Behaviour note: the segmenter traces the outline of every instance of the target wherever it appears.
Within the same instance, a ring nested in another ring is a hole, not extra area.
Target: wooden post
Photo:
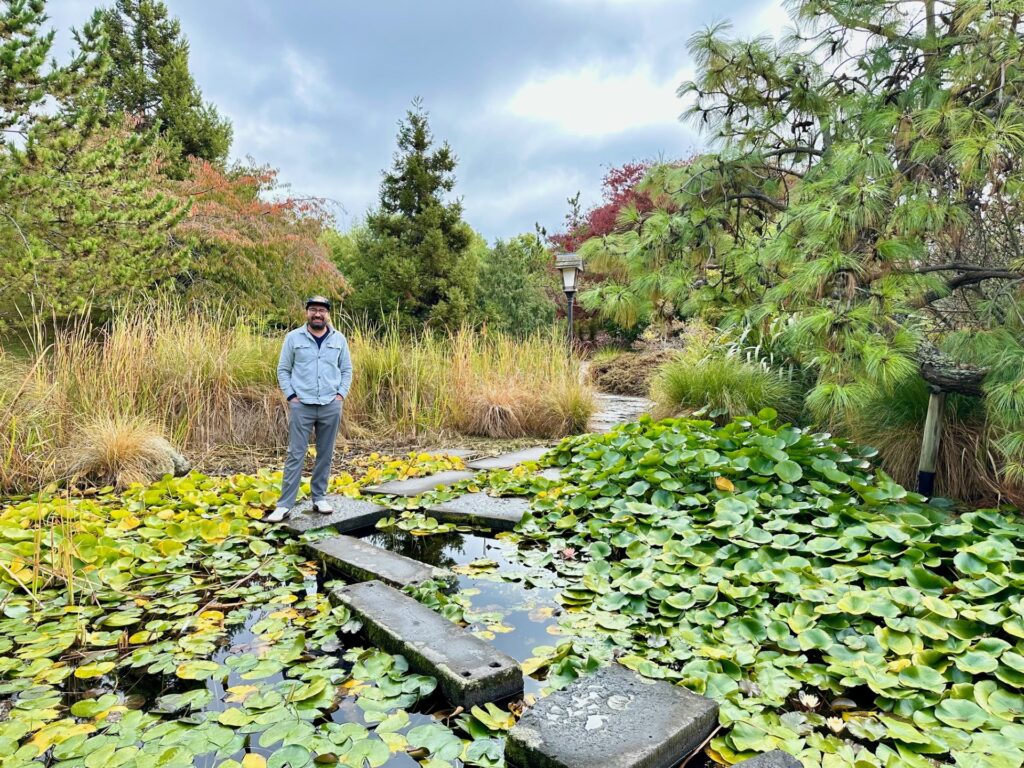
[[[929,497],[933,495],[937,461],[941,435],[945,396],[945,392],[932,386],[923,433],[921,452],[918,471],[918,492]]]

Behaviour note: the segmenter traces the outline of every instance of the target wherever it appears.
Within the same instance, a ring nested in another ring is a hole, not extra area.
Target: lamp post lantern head
[[[563,284],[563,291],[567,294],[571,294],[576,292],[579,273],[583,271],[583,261],[581,257],[574,253],[556,255],[556,267],[560,270]]]

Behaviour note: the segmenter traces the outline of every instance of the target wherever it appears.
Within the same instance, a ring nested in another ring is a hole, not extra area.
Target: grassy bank
[[[115,460],[161,436],[185,451],[209,452],[220,447],[281,448],[286,434],[286,410],[276,384],[276,363],[283,333],[263,334],[257,320],[226,313],[188,314],[171,305],[122,314],[101,331],[82,323],[51,334],[37,333],[24,353],[0,347],[0,490],[30,490],[52,480],[68,477],[87,458]],[[565,358],[563,340],[554,333],[520,340],[496,334],[483,337],[469,330],[410,338],[390,329],[376,334],[361,328],[348,328],[356,377],[346,405],[345,431],[360,437],[479,435],[495,437],[558,437],[583,431],[593,407],[590,391],[579,376],[579,361]]]

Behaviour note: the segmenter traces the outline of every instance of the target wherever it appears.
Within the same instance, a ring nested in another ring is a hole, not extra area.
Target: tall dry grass
[[[40,321],[26,356],[0,347],[0,490],[29,490],[70,476],[89,457],[110,457],[110,445],[132,446],[143,456],[145,440],[131,441],[131,424],[152,425],[137,434],[162,435],[187,452],[208,452],[235,445],[255,449],[281,449],[286,439],[287,412],[276,383],[276,363],[284,332],[260,333],[261,321],[216,309],[192,314],[182,307],[167,303],[122,313],[100,330],[84,322],[46,334]],[[580,360],[565,356],[564,339],[554,331],[520,340],[498,334],[483,336],[467,329],[448,334],[400,335],[394,326],[375,333],[361,327],[346,329],[356,372],[345,410],[346,429],[362,437],[442,437],[447,434],[551,438],[583,431],[594,407],[590,391],[580,376]]]
[[[348,337],[356,370],[352,389],[346,403],[346,415],[355,429],[375,434],[421,435],[447,432],[495,437],[558,437],[583,431],[594,407],[591,389],[582,381],[579,359],[566,357],[563,337],[554,330],[520,339],[500,334],[481,335],[467,328],[448,334],[427,333],[415,338],[402,336],[393,325],[375,333],[360,327],[349,329]]]
[[[992,438],[981,400],[951,394],[946,401],[936,469],[936,490],[938,494],[979,506],[1007,503],[1024,504],[1024,488],[1008,479],[1001,471],[1001,458],[993,451]],[[916,487],[923,431],[930,395],[924,381],[916,378],[891,392],[878,395],[839,424],[830,425],[835,431],[857,442],[878,449],[880,466],[896,481],[908,488]]]

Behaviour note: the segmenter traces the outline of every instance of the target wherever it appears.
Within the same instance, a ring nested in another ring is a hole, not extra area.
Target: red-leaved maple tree
[[[281,194],[276,170],[268,167],[237,167],[226,172],[205,161],[193,159],[188,177],[172,186],[172,194],[189,201],[188,213],[178,226],[174,234],[190,244],[193,258],[188,277],[192,291],[204,296],[244,299],[254,309],[288,311],[305,296],[313,292],[339,297],[349,292],[348,283],[332,261],[322,239],[323,232],[332,220],[327,202],[318,197],[294,197]]]

